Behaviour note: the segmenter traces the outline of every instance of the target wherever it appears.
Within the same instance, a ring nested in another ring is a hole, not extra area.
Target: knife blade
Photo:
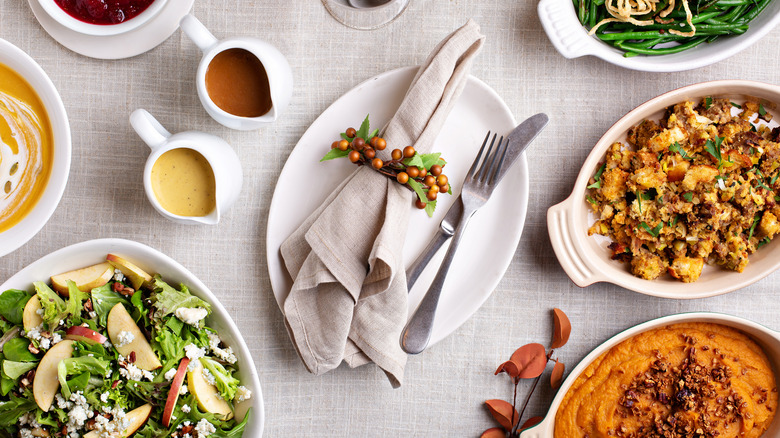
[[[460,219],[463,208],[462,200],[459,195],[448,211],[440,224],[438,232],[415,261],[406,271],[407,281],[407,289],[411,290],[421,274],[440,248],[452,237]],[[508,147],[509,152],[504,158],[507,164],[502,167],[496,177],[496,185],[500,182],[509,170],[540,132],[545,128],[549,121],[549,117],[542,112],[528,118],[515,128],[507,137],[510,147]],[[512,148],[515,143],[518,147]]]

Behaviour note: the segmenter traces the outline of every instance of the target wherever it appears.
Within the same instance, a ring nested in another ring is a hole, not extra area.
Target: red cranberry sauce
[[[90,24],[107,25],[122,23],[136,16],[145,10],[154,0],[54,0],[66,13],[79,20]]]

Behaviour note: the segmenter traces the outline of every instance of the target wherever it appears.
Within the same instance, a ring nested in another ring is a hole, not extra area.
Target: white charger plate
[[[258,374],[250,352],[240,332],[227,311],[206,285],[180,264],[166,255],[148,246],[125,239],[107,238],[87,241],[66,247],[49,254],[34,262],[12,276],[0,286],[0,295],[3,291],[13,288],[24,290],[31,290],[33,281],[48,281],[50,276],[99,263],[104,261],[107,254],[112,253],[122,256],[150,274],[160,274],[165,281],[175,285],[181,283],[187,285],[193,295],[200,297],[212,305],[212,314],[207,318],[208,325],[216,330],[225,343],[233,348],[238,359],[238,375],[243,385],[252,391],[252,396],[248,401],[237,405],[236,418],[243,418],[248,408],[252,408],[251,416],[245,428],[243,437],[258,437],[262,435],[264,424],[264,404]]]
[[[321,114],[303,135],[289,157],[279,177],[270,207],[267,229],[267,253],[269,274],[275,297],[281,309],[293,284],[280,253],[280,246],[324,200],[337,185],[356,168],[349,160],[318,161],[348,126],[358,127],[368,113],[372,127],[380,128],[388,122],[400,105],[418,67],[406,67],[384,73],[365,81],[346,93]],[[439,304],[430,344],[436,343],[456,330],[484,303],[503,276],[512,259],[521,236],[527,209],[529,176],[524,154],[507,174],[486,205],[476,213],[466,230],[450,270]],[[488,130],[506,135],[516,126],[512,113],[497,93],[482,81],[470,76],[461,96],[450,114],[431,151],[441,152],[447,163],[446,172],[453,185],[453,196],[439,196],[435,215],[430,219],[423,210],[412,209],[404,249],[404,259],[407,267],[413,262],[436,233],[442,219],[460,192],[460,185],[477,153]],[[409,313],[418,306],[433,279],[444,255],[441,249],[409,293]],[[300,190],[302,180],[306,182],[303,194]]]
[[[40,4],[38,0],[27,0],[36,18],[47,33],[60,44],[75,52],[88,57],[100,59],[120,59],[132,57],[149,51],[168,39],[179,26],[180,19],[189,12],[195,0],[168,0],[161,10],[145,24],[128,32],[115,35],[99,36],[83,34],[70,29],[60,24],[47,13]]]

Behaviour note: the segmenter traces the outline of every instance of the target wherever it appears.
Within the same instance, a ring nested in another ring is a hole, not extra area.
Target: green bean
[[[585,0],[579,0],[578,15],[578,17],[581,23],[585,23],[586,19],[585,15],[587,11],[585,4]]]
[[[744,14],[741,18],[747,22],[752,20],[765,9],[768,4],[769,4],[770,0],[761,0],[756,7]]]
[[[597,14],[597,6],[595,2],[591,1],[588,20],[588,28],[592,28],[596,25],[597,21],[596,22]]]
[[[706,41],[706,37],[692,38],[689,42],[672,47],[656,49],[646,49],[641,47],[637,47],[629,43],[616,44],[617,47],[623,50],[646,55],[663,55],[677,53],[697,46]]]

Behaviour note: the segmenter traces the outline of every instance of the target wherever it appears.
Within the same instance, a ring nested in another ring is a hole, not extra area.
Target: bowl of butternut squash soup
[[[29,55],[7,41],[0,39],[0,256],[8,254],[21,246],[38,233],[54,212],[61,198],[68,178],[71,155],[71,136],[66,112],[58,92],[46,73]]]

